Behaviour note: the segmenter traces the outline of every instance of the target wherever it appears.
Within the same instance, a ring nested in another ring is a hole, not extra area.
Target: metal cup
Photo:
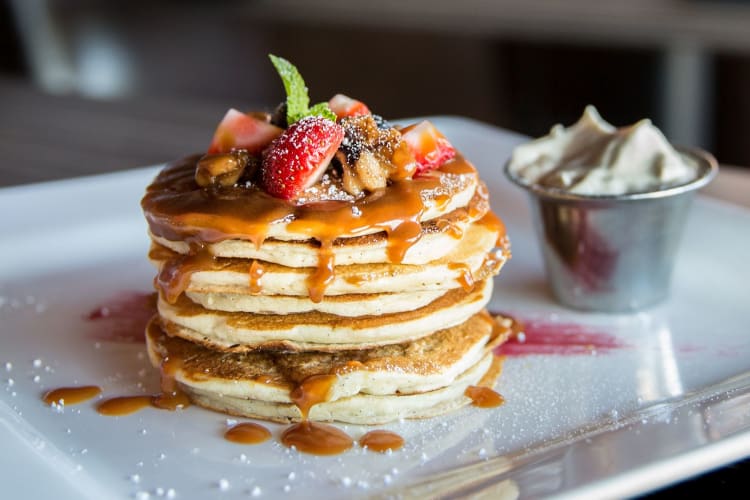
[[[686,184],[652,192],[620,195],[584,196],[528,184],[510,172],[506,164],[505,172],[509,179],[528,192],[535,229],[541,245],[548,281],[553,293],[561,304],[577,309],[608,312],[636,311],[659,303],[668,296],[674,260],[687,214],[695,191],[709,183],[719,170],[716,161],[708,152],[692,149],[680,149],[681,153],[694,158],[699,164],[699,173],[696,179]]]

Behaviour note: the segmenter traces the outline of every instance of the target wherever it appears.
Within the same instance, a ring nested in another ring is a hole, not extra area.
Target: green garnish
[[[270,54],[268,55],[272,62],[283,82],[286,94],[287,114],[287,124],[290,125],[303,118],[309,116],[320,116],[336,122],[336,116],[329,107],[327,102],[321,102],[309,108],[309,98],[307,88],[304,81],[296,67],[286,59]]]

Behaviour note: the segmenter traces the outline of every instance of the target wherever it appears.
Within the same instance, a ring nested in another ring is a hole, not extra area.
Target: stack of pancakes
[[[158,313],[148,327],[147,340],[151,360],[197,404],[231,414],[287,422],[305,417],[290,395],[314,377],[325,375],[328,381],[320,402],[309,409],[308,419],[369,424],[437,415],[471,402],[463,393],[469,385],[493,386],[501,368],[492,351],[510,335],[510,324],[490,317],[484,308],[491,296],[493,279],[510,254],[502,223],[489,209],[488,194],[475,169],[459,155],[434,171],[414,179],[397,182],[379,192],[354,201],[293,204],[271,197],[258,188],[234,187],[211,190],[198,188],[193,178],[197,157],[189,157],[166,167],[150,185],[142,203],[153,243],[149,256],[157,268]]]

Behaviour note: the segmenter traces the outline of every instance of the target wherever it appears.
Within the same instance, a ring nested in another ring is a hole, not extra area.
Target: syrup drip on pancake
[[[186,289],[190,281],[192,274],[204,269],[214,261],[214,258],[206,248],[202,248],[187,255],[180,254],[169,259],[167,265],[163,266],[155,279],[155,287],[160,290],[164,298],[170,303],[175,303],[180,294]]]
[[[152,399],[152,405],[158,408],[173,411],[179,408],[184,408],[190,405],[190,401],[187,395],[181,391],[175,379],[175,375],[182,365],[182,360],[178,357],[166,357],[162,362],[160,368],[161,393],[156,395]]]
[[[46,404],[50,405],[54,404],[71,405],[82,403],[95,397],[101,393],[101,388],[89,385],[91,386],[69,387],[58,388],[49,391],[43,396],[43,400]]]
[[[445,232],[455,239],[461,239],[464,233],[462,227],[452,221],[445,219],[439,219],[437,225],[438,223],[438,229]]]
[[[331,388],[336,380],[336,375],[322,374],[310,376],[304,379],[301,384],[291,391],[290,398],[299,409],[302,415],[303,421],[308,418],[310,408],[316,404],[326,401]]]
[[[470,292],[474,288],[475,282],[471,269],[467,264],[463,263],[449,263],[448,268],[452,270],[458,270],[460,273],[458,277],[457,276],[457,281],[466,292]]]
[[[315,272],[310,275],[307,282],[309,297],[313,302],[318,303],[322,300],[327,287],[332,281],[334,277],[334,256],[332,251],[330,242],[323,242],[319,252],[319,260]]]
[[[327,400],[331,388],[336,380],[336,375],[321,374],[307,377],[290,393],[290,397],[302,414],[302,421],[287,428],[281,435],[281,442],[288,447],[293,447],[302,452],[318,455],[332,455],[341,453],[349,449],[353,444],[352,438],[338,428],[329,425],[312,422],[308,419],[309,411],[314,405]]]
[[[249,287],[251,294],[258,294],[262,291],[261,283],[261,279],[265,271],[263,266],[257,260],[253,260],[248,273],[249,277]]]

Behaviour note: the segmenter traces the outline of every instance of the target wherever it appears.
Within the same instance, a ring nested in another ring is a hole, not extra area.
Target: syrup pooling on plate
[[[352,447],[353,441],[350,436],[336,427],[329,425],[304,420],[287,428],[281,435],[281,440],[284,445],[288,447],[294,447],[299,451],[306,453],[317,455],[334,455],[342,453]]]
[[[58,388],[47,392],[43,397],[44,402],[49,405],[55,404],[64,405],[72,405],[81,403],[91,399],[97,396],[101,393],[101,387],[90,385],[89,386],[69,387]]]
[[[473,405],[482,408],[492,408],[500,406],[504,403],[504,398],[498,393],[491,388],[479,386],[469,386],[465,391],[465,395],[471,399]]]
[[[368,432],[360,438],[359,442],[362,447],[366,447],[370,450],[382,453],[389,451],[396,451],[403,447],[404,443],[403,437],[393,432],[385,430],[374,430]]]
[[[224,436],[226,440],[241,444],[259,444],[271,439],[271,433],[268,429],[261,425],[250,422],[245,422],[233,426],[224,433]]]
[[[110,398],[103,401],[97,405],[97,412],[106,416],[122,416],[131,414],[152,405],[152,396],[144,395],[140,396],[123,396]]]

